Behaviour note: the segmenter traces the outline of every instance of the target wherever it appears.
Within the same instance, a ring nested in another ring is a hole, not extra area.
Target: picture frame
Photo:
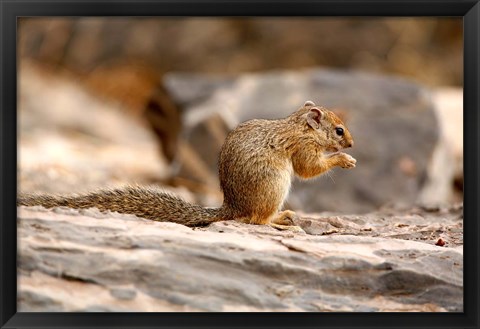
[[[0,228],[1,241],[0,262],[1,273],[0,280],[0,328],[27,328],[52,327],[71,328],[77,327],[112,328],[182,328],[205,327],[212,328],[253,327],[300,328],[307,327],[330,328],[397,328],[401,327],[418,328],[478,328],[479,324],[479,274],[478,269],[480,244],[478,218],[479,179],[478,175],[479,159],[480,122],[478,112],[480,108],[479,65],[480,4],[474,0],[434,0],[406,1],[394,0],[372,1],[356,0],[270,1],[266,0],[251,2],[199,0],[173,1],[145,1],[139,3],[133,0],[115,1],[34,1],[2,1],[0,5],[1,17],[1,40],[0,56],[1,66],[0,95],[2,106],[0,117],[2,156],[0,176],[1,194],[0,208],[2,213]],[[464,170],[466,179],[464,185],[464,313],[250,313],[35,313],[17,312],[16,302],[17,286],[16,260],[17,240],[16,234],[17,148],[17,126],[16,105],[17,85],[16,30],[17,18],[27,16],[462,16],[464,21]]]

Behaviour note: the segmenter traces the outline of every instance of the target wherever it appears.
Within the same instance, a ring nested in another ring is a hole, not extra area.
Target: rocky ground
[[[217,184],[213,160],[207,154],[214,153],[230,124],[245,119],[244,115],[282,116],[313,93],[329,105],[339,104],[347,114],[356,136],[356,146],[351,152],[360,161],[353,171],[336,171],[335,176],[294,185],[288,207],[295,209],[300,216],[297,223],[306,233],[279,231],[271,227],[222,222],[195,229],[172,223],[161,223],[114,213],[103,214],[94,209],[78,211],[64,208],[49,210],[38,207],[18,207],[18,310],[23,311],[438,311],[458,312],[463,310],[463,206],[458,191],[447,191],[455,175],[462,176],[461,90],[438,90],[432,93],[418,85],[388,77],[322,70],[248,75],[225,80],[202,76],[170,75],[169,89],[180,93],[187,135],[184,140],[197,153],[189,161],[198,166],[203,160],[207,178]],[[19,191],[32,192],[77,193],[108,186],[121,186],[128,183],[157,184],[191,202],[213,207],[221,203],[221,195],[213,188],[192,190],[186,186],[161,185],[175,172],[185,172],[185,165],[179,170],[159,157],[157,141],[142,121],[126,114],[122,104],[108,103],[94,97],[73,82],[40,72],[23,62],[19,82]]]
[[[297,222],[307,233],[296,233],[234,222],[219,222],[204,228],[191,229],[178,224],[154,222],[132,216],[113,213],[103,214],[95,210],[78,211],[64,208],[51,209],[20,207],[18,215],[19,253],[19,276],[18,307],[20,311],[362,311],[399,311],[458,312],[463,310],[463,207],[458,205],[447,208],[413,208],[407,211],[387,209],[362,216],[351,216],[328,214],[303,215]]]

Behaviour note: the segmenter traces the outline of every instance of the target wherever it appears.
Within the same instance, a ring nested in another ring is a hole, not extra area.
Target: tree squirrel
[[[204,226],[217,221],[234,220],[252,224],[267,224],[280,229],[293,226],[294,212],[289,210],[279,211],[288,195],[293,175],[306,179],[318,176],[336,166],[347,168],[355,168],[356,161],[352,156],[338,151],[345,148],[354,146],[352,136],[340,118],[332,112],[322,107],[317,106],[311,101],[306,101],[302,107],[286,118],[274,120],[254,119],[243,123],[229,133],[221,149],[219,157],[219,173],[220,185],[224,195],[223,205],[218,208],[205,208],[187,203],[183,200],[151,187],[131,187],[109,190],[102,190],[83,195],[69,196],[37,195],[33,194],[19,196],[17,205],[41,205],[47,208],[62,206],[74,208],[88,208],[95,207],[102,211],[110,210],[134,215],[152,220],[173,222],[192,227]]]

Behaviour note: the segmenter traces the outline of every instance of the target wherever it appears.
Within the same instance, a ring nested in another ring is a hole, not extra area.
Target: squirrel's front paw
[[[339,160],[339,166],[343,168],[348,168],[346,169],[354,168],[356,165],[356,159],[351,156],[351,155],[344,153],[341,152],[336,154]]]

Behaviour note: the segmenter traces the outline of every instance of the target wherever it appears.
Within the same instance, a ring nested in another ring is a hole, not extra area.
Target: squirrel
[[[49,208],[60,206],[75,208],[97,208],[101,211],[111,210],[121,213],[131,214],[151,220],[173,222],[192,227],[205,226],[216,221],[234,220],[251,224],[270,225],[279,229],[295,228],[294,221],[296,214],[290,210],[280,211],[288,195],[294,174],[302,179],[316,177],[337,166],[344,168],[355,168],[356,161],[353,157],[339,150],[353,146],[353,138],[341,119],[331,111],[323,107],[317,106],[311,101],[307,101],[299,109],[286,118],[273,120],[255,119],[242,123],[229,133],[221,149],[219,156],[219,180],[225,198],[220,208],[206,208],[188,203],[181,199],[152,187],[130,186],[118,189],[102,190],[83,195],[61,196],[36,194],[20,195],[16,204],[28,206],[39,205]]]

